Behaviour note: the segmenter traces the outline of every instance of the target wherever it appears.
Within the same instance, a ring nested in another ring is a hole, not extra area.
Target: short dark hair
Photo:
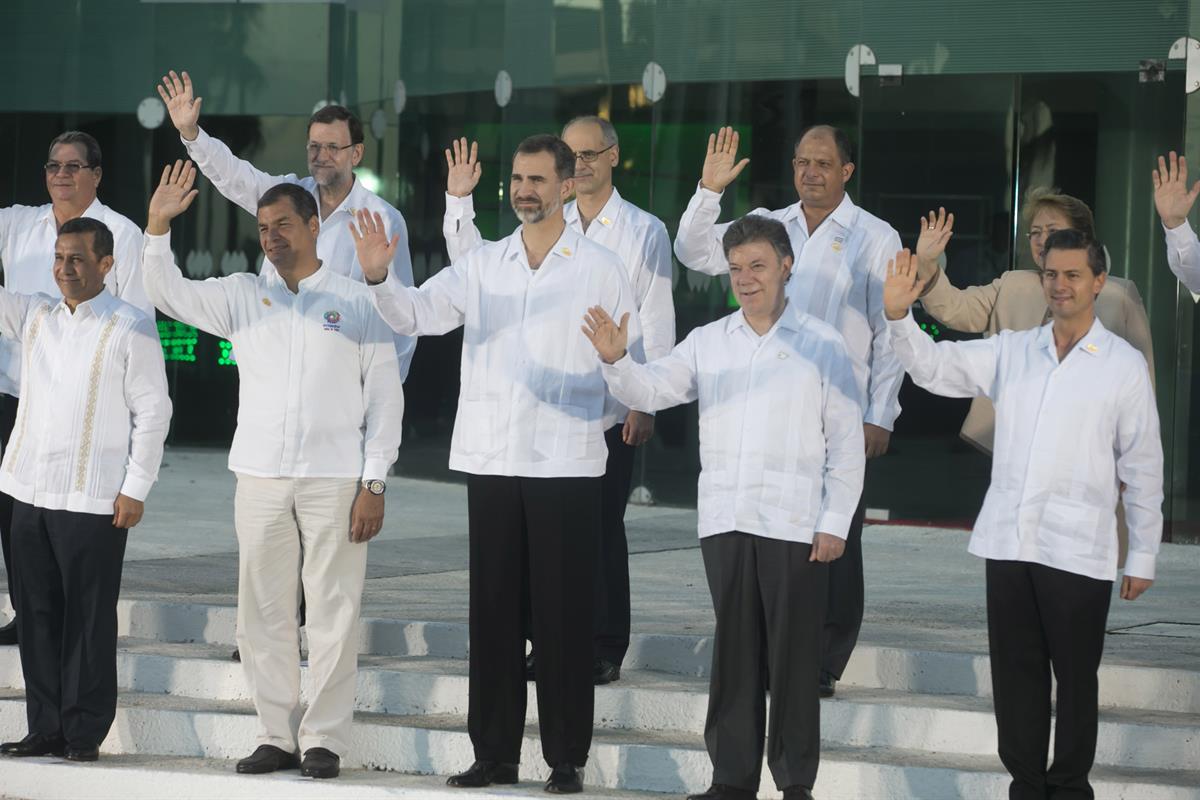
[[[752,242],[765,242],[771,245],[781,262],[786,258],[794,259],[794,253],[786,227],[780,221],[761,215],[749,214],[733,222],[726,231],[722,239],[722,243],[724,254],[727,260],[733,248]]]
[[[1051,250],[1059,250],[1072,251],[1085,250],[1087,254],[1087,263],[1095,277],[1107,271],[1107,264],[1103,246],[1093,238],[1088,236],[1084,232],[1073,229],[1063,229],[1055,231],[1046,239],[1043,249],[1043,259],[1047,258]]]
[[[536,134],[526,138],[518,145],[514,154],[523,154],[530,155],[544,152],[548,152],[554,157],[555,165],[555,171],[560,181],[572,178],[575,172],[575,155],[571,148],[559,137],[552,134]]]
[[[271,187],[258,199],[257,209],[276,204],[285,198],[290,200],[297,214],[306,222],[319,214],[316,201],[312,194],[298,184],[287,182],[282,182]]]
[[[74,144],[82,146],[89,167],[102,167],[102,155],[100,145],[94,137],[82,131],[73,130],[61,133],[52,140],[47,153],[52,154],[56,146],[63,144]]]
[[[311,115],[308,125],[309,131],[314,123],[329,124],[340,121],[347,122],[352,145],[364,143],[364,133],[362,123],[356,115],[344,106],[334,104],[330,104],[319,109]]]
[[[853,164],[855,156],[853,143],[847,134],[840,128],[825,124],[816,124],[807,127],[801,131],[794,144],[793,153],[797,150],[802,140],[810,133],[823,133],[832,137],[838,151],[839,157],[843,164]]]
[[[58,235],[69,234],[81,234],[92,233],[91,250],[98,259],[114,255],[114,240],[111,230],[102,222],[96,219],[84,217],[80,217],[66,221],[58,230]]]

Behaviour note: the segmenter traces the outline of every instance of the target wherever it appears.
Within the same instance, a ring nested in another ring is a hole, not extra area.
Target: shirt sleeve
[[[934,343],[927,334],[918,327],[910,312],[902,320],[888,320],[894,351],[899,361],[917,385],[935,394],[948,397],[973,397],[982,395],[994,400],[999,348],[1004,336],[994,336],[972,341]]]
[[[1147,369],[1139,364],[1139,369],[1125,381],[1126,387],[1118,414],[1116,442],[1117,476],[1125,486],[1122,497],[1129,533],[1129,547],[1124,570],[1126,575],[1151,580],[1155,578],[1155,564],[1161,541],[1163,522],[1163,457],[1156,404]]]
[[[267,189],[282,182],[299,182],[295,175],[273,176],[254,167],[250,162],[237,158],[223,142],[209,135],[200,127],[197,138],[191,142],[181,138],[189,156],[201,172],[225,198],[252,214],[256,214],[258,200]]]
[[[388,235],[398,234],[400,238],[397,247],[396,253],[389,268],[389,275],[404,286],[411,287],[415,284],[406,222],[400,212],[396,211],[391,215],[393,228]],[[407,377],[416,345],[416,338],[396,335],[392,340],[399,366],[400,379],[403,384]]]
[[[989,284],[960,289],[951,283],[940,268],[933,277],[930,285],[920,299],[924,310],[947,327],[962,332],[982,333],[989,329],[992,314],[1001,287],[1002,277]]]
[[[862,412],[858,399],[858,390],[853,364],[842,341],[830,342],[822,382],[822,424],[826,445],[826,455],[823,473],[822,498],[815,530],[846,539],[862,493],[866,462]]]
[[[684,265],[690,269],[709,275],[719,275],[728,273],[728,263],[725,257],[722,242],[724,233],[731,223],[716,224],[720,213],[720,200],[722,195],[698,185],[680,220],[674,245],[675,254]]]
[[[613,397],[626,406],[654,412],[694,401],[698,393],[695,341],[696,335],[694,332],[662,358],[646,364],[639,363],[628,353],[613,364],[602,364],[602,373]]]
[[[1186,219],[1183,224],[1173,229],[1164,228],[1167,247],[1168,265],[1180,282],[1190,291],[1195,294],[1200,294],[1200,240]]]
[[[442,335],[464,324],[467,299],[468,271],[469,258],[443,268],[418,288],[406,286],[390,274],[384,282],[371,286],[372,300],[381,317],[394,332],[406,336]]]
[[[113,294],[142,311],[153,321],[155,317],[155,308],[147,296],[142,278],[141,264],[144,245],[142,231],[131,226],[115,243],[114,264],[112,269],[115,279],[111,287]]]
[[[883,293],[888,261],[901,249],[900,235],[893,229],[889,229],[888,235],[877,239],[872,245],[867,266],[867,314],[872,337],[867,390],[867,407],[862,421],[891,431],[901,410],[898,397],[905,372],[894,354],[884,312]]]
[[[230,278],[213,278],[202,281],[196,281],[185,278],[175,262],[170,246],[170,233],[160,235],[146,234],[142,260],[143,282],[149,299],[168,316],[228,340],[233,334],[233,319],[232,310],[225,287]]]
[[[367,308],[368,325],[360,348],[364,411],[364,455],[363,480],[385,480],[398,454],[398,449],[401,442],[404,407],[404,397],[392,333],[372,308]]]
[[[130,447],[125,476],[120,493],[135,500],[144,502],[157,479],[172,412],[172,406],[168,392],[163,354],[155,323],[150,318],[140,318],[131,336],[125,368],[125,400],[131,415]]]
[[[446,207],[443,223],[443,233],[446,243],[448,255],[451,263],[456,262],[470,252],[484,245],[485,241],[473,221],[475,217],[472,196],[457,197],[446,193]]]
[[[639,283],[634,288],[643,330],[646,361],[653,361],[668,354],[675,343],[675,315],[672,292],[672,274],[673,264],[669,239],[665,227],[657,223],[649,229],[643,242],[642,257],[642,267]]]
[[[37,296],[23,294],[9,291],[0,285],[0,335],[16,340],[22,340],[24,325],[30,308]]]

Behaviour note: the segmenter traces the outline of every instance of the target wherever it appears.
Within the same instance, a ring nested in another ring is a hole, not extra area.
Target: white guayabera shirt
[[[614,252],[626,269],[642,325],[646,360],[651,361],[666,355],[675,343],[675,317],[672,293],[672,263],[670,243],[665,226],[659,219],[622,198],[614,187],[611,197],[584,232],[576,200],[568,201],[563,210],[565,223],[569,228]],[[486,242],[473,222],[475,215],[471,196],[461,198],[447,194],[443,230],[451,263]]]
[[[699,536],[703,537],[736,531],[787,541],[811,543],[815,532],[824,532],[845,539],[861,493],[865,466],[865,448],[856,377],[841,336],[829,325],[809,315],[798,313],[789,301],[780,319],[763,337],[756,334],[740,311],[694,330],[664,358],[642,365],[626,357],[601,369],[612,392],[624,404],[655,411],[698,400],[701,468],[698,485]]]
[[[896,354],[916,384],[936,394],[951,397],[987,396],[995,404],[997,417],[991,483],[971,536],[969,551],[983,558],[1032,562],[1101,580],[1115,579],[1118,554],[1115,507],[1120,494],[1130,531],[1125,575],[1153,580],[1162,531],[1163,459],[1156,404],[1145,359],[1133,347],[1095,320],[1090,330],[1060,362],[1050,324],[1018,332],[1005,330],[983,340],[933,343],[908,314],[904,319],[889,322]]]
[[[749,213],[770,217],[783,223],[789,234],[795,258],[791,279],[787,285],[787,297],[799,312],[815,316],[836,328],[843,335],[861,386],[863,421],[890,430],[900,413],[898,395],[904,375],[892,352],[883,313],[882,295],[887,263],[902,248],[899,236],[889,224],[858,207],[845,195],[838,207],[810,235],[800,202],[779,210],[756,209]],[[686,267],[712,276],[729,272],[721,241],[730,223],[718,224],[721,195],[699,185],[680,221],[675,242],[675,253]]]
[[[534,477],[599,477],[605,473],[607,454],[603,433],[628,413],[608,395],[593,346],[580,329],[586,309],[599,304],[616,319],[629,312],[630,349],[636,359],[643,360],[640,324],[625,270],[614,253],[567,228],[536,271],[530,268],[519,228],[511,236],[475,249],[429,278],[418,290],[401,285],[393,276],[371,288],[380,314],[396,332],[407,335],[439,335],[464,326],[459,399],[451,447],[449,468],[474,474]]]
[[[47,509],[111,515],[118,493],[144,502],[157,478],[172,410],[168,394],[162,350],[155,323],[140,310],[102,290],[96,297],[77,306],[73,314],[64,301],[45,295],[23,295],[0,289],[0,334],[20,343],[23,364],[20,400],[14,429],[0,467],[0,490],[22,502]]]
[[[404,402],[391,332],[375,312],[368,288],[324,266],[301,282],[293,294],[276,271],[261,275],[246,273],[200,281],[187,280],[173,261],[169,235],[147,235],[143,260],[147,293],[164,314],[231,341],[239,373],[238,422],[228,461],[230,470],[258,477],[385,479],[400,445]]]
[[[1172,271],[1183,285],[1194,294],[1200,294],[1200,240],[1186,219],[1183,224],[1173,229],[1164,228],[1167,245],[1168,265]]]
[[[57,299],[62,297],[53,275],[54,253],[59,228],[51,203],[36,207],[16,205],[0,209],[0,260],[3,264],[5,289],[27,295],[42,294]],[[105,285],[109,292],[144,312],[152,323],[155,318],[153,306],[145,294],[141,278],[142,231],[133,222],[103,204],[97,197],[80,216],[98,220],[108,227],[114,238],[114,264],[105,278]],[[0,337],[0,392],[17,397],[19,391],[21,357],[19,343]]]

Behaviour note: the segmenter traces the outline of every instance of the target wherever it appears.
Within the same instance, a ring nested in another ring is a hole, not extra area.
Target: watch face
[[[377,495],[381,495],[385,493],[386,485],[383,481],[377,480],[370,480],[365,483],[365,486],[368,492]]]

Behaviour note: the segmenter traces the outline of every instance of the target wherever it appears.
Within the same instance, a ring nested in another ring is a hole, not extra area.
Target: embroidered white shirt
[[[665,356],[675,343],[675,315],[672,294],[672,263],[670,241],[664,224],[657,218],[622,198],[616,188],[600,212],[584,231],[576,200],[572,200],[563,207],[564,219],[568,227],[613,251],[626,268],[642,325],[647,361]],[[451,263],[485,243],[473,221],[475,216],[472,196],[461,198],[447,194],[443,230]]]
[[[1200,294],[1200,240],[1186,219],[1183,224],[1173,229],[1164,228],[1167,247],[1168,265],[1179,280],[1188,290],[1196,294]]]
[[[811,543],[814,532],[829,533],[845,539],[861,493],[865,466],[864,438],[856,375],[840,333],[811,315],[798,314],[789,302],[779,321],[761,337],[748,324],[741,310],[694,330],[664,358],[641,365],[626,356],[612,365],[602,365],[603,373],[613,394],[625,404],[656,411],[698,399],[701,471],[698,482],[699,536],[737,531],[788,541]]]
[[[0,210],[0,261],[3,265],[5,286],[9,291],[29,295],[41,293],[57,300],[61,295],[53,275],[54,253],[58,232],[58,226],[51,203],[36,207],[16,205]],[[112,232],[114,240],[114,263],[104,282],[109,292],[143,311],[154,322],[154,309],[145,293],[140,276],[142,243],[141,229],[128,219],[103,204],[97,197],[80,216],[103,222]],[[17,396],[20,379],[21,352],[19,344],[0,337],[0,393]]]
[[[162,350],[155,324],[142,311],[104,291],[71,312],[63,300],[45,295],[24,295],[0,289],[0,334],[20,343],[23,362],[21,390],[15,426],[0,467],[0,490],[22,502],[43,508],[111,516],[118,493],[144,502],[158,474],[171,414]]]
[[[406,285],[414,285],[406,222],[399,211],[355,179],[350,192],[340,205],[326,218],[321,220],[317,243],[318,258],[332,270],[360,283],[363,279],[349,225],[358,210],[363,209],[380,214],[389,237],[399,234],[400,240],[389,272]],[[181,139],[190,157],[203,174],[223,196],[251,214],[256,216],[258,199],[271,187],[283,182],[296,183],[312,194],[319,204],[318,190],[313,177],[299,178],[295,175],[274,176],[257,169],[250,162],[237,158],[223,142],[210,136],[201,128],[194,142]],[[406,378],[416,343],[414,338],[394,337],[402,381]],[[275,271],[269,260],[264,258],[261,271],[264,275]]]
[[[511,236],[475,249],[431,277],[418,289],[407,288],[393,278],[371,288],[378,310],[393,330],[406,335],[439,335],[464,325],[459,401],[451,445],[450,468],[468,473],[533,477],[598,477],[605,473],[607,453],[603,432],[625,416],[627,410],[609,397],[592,345],[580,330],[586,309],[599,304],[618,320],[628,311],[632,353],[637,360],[643,360],[640,325],[625,270],[614,253],[567,228],[537,269],[531,270],[519,228]]]
[[[324,266],[300,282],[294,295],[276,272],[260,275],[245,273],[199,281],[185,279],[172,258],[169,233],[161,236],[147,235],[143,262],[147,293],[164,314],[231,341],[240,376],[238,422],[229,457],[230,470],[259,477],[301,477],[385,479],[397,455],[402,430],[403,394],[391,333],[376,314],[366,287]]]
[[[755,209],[752,213],[782,221],[790,235],[795,261],[787,288],[788,297],[799,312],[810,314],[834,326],[844,337],[862,388],[863,421],[890,430],[900,412],[898,396],[904,375],[892,352],[883,315],[882,293],[887,263],[901,247],[899,236],[889,224],[859,208],[845,195],[840,205],[810,234],[799,202],[780,210]],[[685,266],[712,276],[729,272],[721,240],[730,223],[718,224],[721,195],[699,186],[680,221],[674,246],[676,255]]]
[[[1115,511],[1120,487],[1129,531],[1129,547],[1124,574],[1152,580],[1162,532],[1163,460],[1156,403],[1145,360],[1133,347],[1095,320],[1090,330],[1060,362],[1053,336],[1053,322],[1028,331],[1004,331],[982,340],[934,343],[909,316],[889,323],[896,354],[916,384],[936,394],[951,397],[988,396],[997,408],[991,483],[970,539],[969,552],[984,558],[1027,561],[1102,580],[1115,579],[1118,554]]]

